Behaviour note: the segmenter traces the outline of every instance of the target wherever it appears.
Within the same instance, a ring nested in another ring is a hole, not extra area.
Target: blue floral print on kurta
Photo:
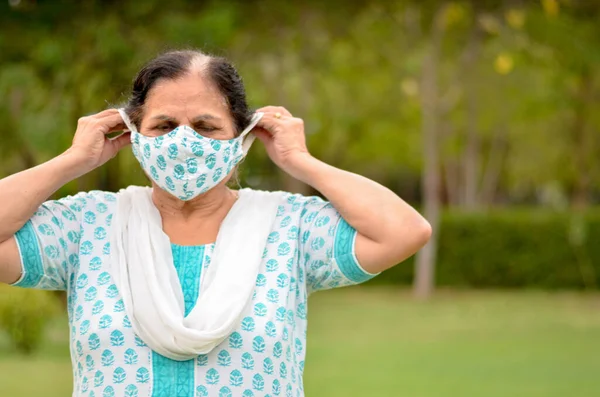
[[[235,331],[210,353],[183,364],[158,357],[133,331],[120,295],[110,274],[110,240],[111,224],[118,194],[94,191],[44,203],[16,236],[23,266],[23,274],[16,286],[67,291],[71,352],[74,381],[74,396],[110,397],[115,396],[137,397],[170,395],[179,397],[218,396],[304,396],[302,378],[306,353],[307,299],[312,292],[364,282],[374,276],[361,269],[354,251],[356,231],[346,223],[331,205],[319,198],[288,194],[279,207],[275,224],[269,236],[257,279],[252,301]],[[197,298],[201,273],[211,266],[212,245],[198,247],[173,247],[174,259],[184,294],[187,313],[191,310]],[[165,380],[164,373],[177,375],[167,377],[165,388],[157,387],[157,379]]]

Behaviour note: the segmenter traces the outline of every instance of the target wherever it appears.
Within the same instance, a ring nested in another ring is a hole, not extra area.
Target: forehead
[[[210,114],[222,118],[229,118],[227,105],[223,97],[213,85],[205,78],[198,73],[189,73],[174,80],[159,80],[150,91],[146,100],[145,107],[144,118],[149,118],[159,114],[176,118],[182,121],[185,119],[192,119],[199,114]]]

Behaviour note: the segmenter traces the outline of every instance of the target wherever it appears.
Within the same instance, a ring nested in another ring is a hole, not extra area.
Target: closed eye
[[[206,135],[210,136],[214,134],[217,131],[223,130],[211,123],[203,122],[198,122],[193,125],[193,129],[202,135]]]
[[[213,135],[216,131],[220,131],[223,129],[210,123],[202,122],[198,122],[192,127],[196,132],[202,135],[209,136]],[[178,124],[174,122],[163,122],[151,128],[151,130],[156,131],[156,133],[162,135],[170,132],[177,128]]]
[[[169,123],[163,123],[158,125],[151,129],[162,133],[167,133],[171,131],[177,127],[175,124]]]

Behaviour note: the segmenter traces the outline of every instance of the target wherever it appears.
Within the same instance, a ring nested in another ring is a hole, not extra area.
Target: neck
[[[207,219],[220,216],[222,212],[227,212],[236,200],[236,194],[224,185],[219,185],[205,193],[189,201],[182,201],[156,186],[153,186],[152,198],[155,205],[159,211],[163,220],[167,218],[184,220],[197,219]]]

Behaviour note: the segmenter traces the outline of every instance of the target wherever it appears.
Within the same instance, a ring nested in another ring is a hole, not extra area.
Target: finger
[[[266,130],[262,128],[255,128],[257,129],[253,130],[252,134],[256,136],[256,138],[260,140],[264,144],[271,140],[272,139],[272,135]]]
[[[103,118],[112,116],[116,114],[119,114],[117,109],[107,109],[100,112],[89,116],[90,117],[96,119],[103,119]]]
[[[297,123],[301,123],[304,121],[299,118],[283,116],[278,116],[277,114],[269,113],[265,113],[262,119],[257,125],[261,125],[261,123],[273,126],[269,129],[276,128],[285,128],[290,127]]]
[[[282,114],[278,112],[272,113],[274,112],[266,112],[260,121],[266,120],[270,120],[274,121],[283,122],[287,120],[293,119],[293,117],[287,116]]]
[[[272,137],[272,135],[269,130],[266,129],[262,127],[257,126],[252,130],[252,134],[258,137],[258,135],[265,135],[268,137]]]
[[[118,112],[108,116],[106,116],[96,121],[106,128],[105,134],[109,134],[113,132],[125,130],[128,129],[120,114]]]
[[[130,132],[130,131],[124,123],[110,128],[107,134],[109,134],[120,131],[126,132]]]
[[[78,121],[78,125],[90,125],[94,126],[99,127],[103,130],[105,134],[123,130],[127,128],[121,116],[116,109],[108,109],[102,112],[89,116],[81,117]]]
[[[266,112],[273,115],[277,118],[288,118],[293,117],[291,113],[284,108],[280,107],[273,107],[275,108],[268,111]]]
[[[123,148],[131,144],[131,136],[130,132],[127,132],[110,141],[117,151],[121,150]]]
[[[283,119],[277,118],[272,114],[266,113],[262,118],[257,124],[257,128],[258,127],[262,128],[272,135],[276,134],[279,131],[283,128]]]
[[[292,117],[292,115],[286,108],[279,106],[267,106],[257,110],[257,112],[269,113],[273,113],[274,114],[279,113],[283,116]]]

